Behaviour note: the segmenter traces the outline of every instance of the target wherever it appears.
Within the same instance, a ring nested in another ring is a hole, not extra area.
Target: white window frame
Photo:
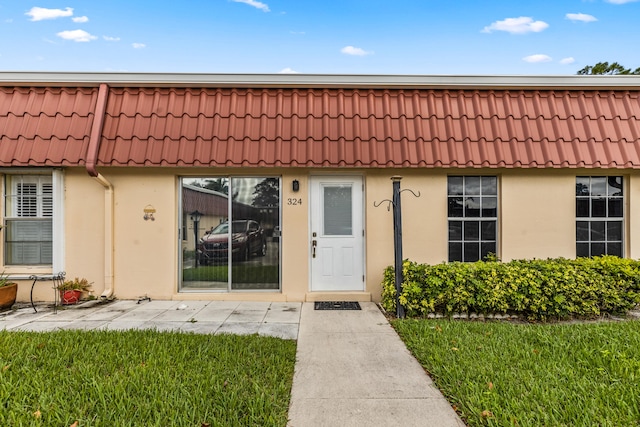
[[[588,192],[584,195],[580,195],[576,194],[575,198],[576,202],[576,256],[585,256],[578,254],[578,245],[586,245],[589,247],[587,256],[590,257],[601,255],[615,255],[621,257],[625,257],[625,242],[626,200],[625,177],[622,175],[612,175],[608,176],[598,175],[580,175],[576,177],[576,186],[579,180],[588,179],[589,185]],[[599,179],[620,178],[621,182],[621,195],[615,195],[609,194],[609,185],[607,181],[606,185],[606,195],[593,195],[591,191],[594,178]],[[592,223],[604,223],[605,236],[603,240],[592,239]],[[604,200],[605,216],[593,216],[593,205],[595,200]],[[611,238],[610,239],[608,223],[620,223],[620,240]],[[577,205],[580,200],[588,201],[589,211],[588,215],[584,216],[578,216],[578,209]],[[588,237],[582,240],[578,239],[579,235],[578,228],[578,223],[588,223]],[[615,216],[610,213],[610,201],[619,201],[621,206],[621,216]],[[605,248],[604,254],[594,253],[593,248],[594,244],[602,244]],[[609,244],[615,244],[620,246],[620,254],[611,254],[609,248]]]
[[[5,267],[13,271],[40,269],[45,268],[54,272],[64,272],[65,248],[64,207],[64,174],[62,170],[58,169],[40,169],[36,170],[14,169],[8,169],[4,171],[2,187],[4,193],[6,192],[7,176],[21,176],[26,178],[25,182],[36,181],[28,177],[37,177],[45,175],[51,176],[52,192],[51,196],[52,200],[52,216],[42,216],[42,204],[38,201],[38,216],[35,218],[51,218],[52,224],[52,264],[36,264],[32,265],[18,264],[8,264],[4,253],[6,233],[3,233],[3,238],[2,247],[3,253],[1,261]],[[5,193],[2,198],[2,224],[4,225],[7,219],[18,219],[17,212],[6,212],[6,200],[7,194]],[[14,188],[10,190],[10,194],[15,195],[18,189]],[[14,205],[13,209],[17,209]]]
[[[481,199],[480,212],[479,216],[468,216],[464,213],[465,205],[463,204],[463,216],[449,216],[449,211],[447,214],[447,255],[448,262],[460,261],[458,262],[475,262],[473,261],[464,261],[467,258],[465,250],[466,244],[471,243],[478,243],[479,260],[483,260],[482,251],[482,243],[493,243],[495,249],[494,253],[498,256],[499,228],[498,218],[500,207],[500,194],[499,177],[496,175],[449,175],[447,178],[447,210],[452,199],[460,198],[464,199],[471,196]],[[470,195],[466,193],[465,186],[466,180],[470,178],[478,178],[482,181],[483,178],[490,178],[495,179],[495,194],[483,194],[482,190],[477,194]],[[467,240],[464,236],[464,226],[469,223],[478,223],[479,231],[478,229],[479,236],[478,240]],[[483,200],[489,198],[496,198],[495,216],[483,216],[482,211]],[[463,186],[463,194],[457,195],[449,193],[449,186],[451,178],[462,178]],[[482,239],[482,223],[494,223],[494,239]],[[460,239],[451,239],[451,226],[452,222],[458,222],[462,223],[462,229]],[[461,251],[462,259],[458,260],[451,259],[451,244],[461,244]]]

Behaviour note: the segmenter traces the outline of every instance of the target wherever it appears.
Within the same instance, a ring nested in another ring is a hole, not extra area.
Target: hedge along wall
[[[403,264],[404,279],[399,302],[405,307],[407,317],[421,317],[433,312],[449,315],[455,313],[475,313],[482,314],[505,313],[521,315],[531,320],[562,319],[573,317],[593,317],[605,314],[625,313],[640,303],[640,262],[611,256],[593,258],[532,260],[516,260],[505,263],[493,260],[470,263],[455,262],[432,265],[419,264],[406,260]],[[391,265],[384,270],[382,305],[388,312],[396,312],[395,297],[394,269]]]

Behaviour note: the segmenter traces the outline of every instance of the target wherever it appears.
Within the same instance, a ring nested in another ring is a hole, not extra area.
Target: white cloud
[[[253,0],[231,0],[238,3],[243,3],[251,6],[261,10],[265,12],[270,12],[268,5],[259,1]]]
[[[536,54],[528,56],[522,58],[525,62],[533,63],[549,62],[553,59],[549,56],[544,54]]]
[[[493,31],[504,31],[513,34],[523,34],[531,32],[541,32],[550,26],[545,21],[535,21],[530,17],[519,17],[517,18],[507,18],[504,20],[494,22],[490,25],[483,28],[482,32],[486,33],[490,33]]]
[[[639,0],[605,0],[608,2],[614,4],[624,4],[634,2]]]
[[[57,32],[57,36],[66,40],[71,40],[77,42],[88,42],[97,39],[97,37],[83,30],[66,30],[68,31]]]
[[[114,42],[120,41],[120,39],[119,37],[103,36],[103,38],[105,41],[109,41]]]
[[[571,64],[575,62],[575,59],[572,57],[568,57],[564,58],[559,61],[560,63],[561,64],[566,65]]]
[[[588,14],[578,13],[568,13],[564,16],[568,19],[572,21],[592,22],[598,21],[596,20],[598,19],[593,16]]]
[[[79,17],[72,17],[72,21],[76,23],[85,23],[89,21],[89,18],[86,16],[83,16]]]
[[[365,56],[371,54],[373,54],[373,52],[362,50],[364,49],[352,46],[346,46],[341,49],[341,53],[349,55],[360,56]]]
[[[146,47],[146,44],[140,43],[132,43],[132,47],[136,49],[141,49]]]
[[[68,7],[64,10],[60,9],[50,9],[38,7],[33,7],[24,15],[30,16],[32,21],[38,21],[50,19],[54,19],[62,17],[69,17],[73,15],[73,8]]]
[[[285,74],[296,74],[299,72],[287,67],[278,72],[278,73]]]

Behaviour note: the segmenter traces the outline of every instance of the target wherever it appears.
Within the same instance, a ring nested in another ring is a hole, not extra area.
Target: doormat
[[[324,301],[322,302],[315,302],[314,309],[317,310],[361,310],[359,302],[341,301]]]

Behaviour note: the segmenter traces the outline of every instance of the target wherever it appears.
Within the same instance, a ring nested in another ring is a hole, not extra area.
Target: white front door
[[[363,184],[362,177],[353,176],[345,177],[319,176],[311,178],[311,225],[310,229],[311,291],[364,291]]]

